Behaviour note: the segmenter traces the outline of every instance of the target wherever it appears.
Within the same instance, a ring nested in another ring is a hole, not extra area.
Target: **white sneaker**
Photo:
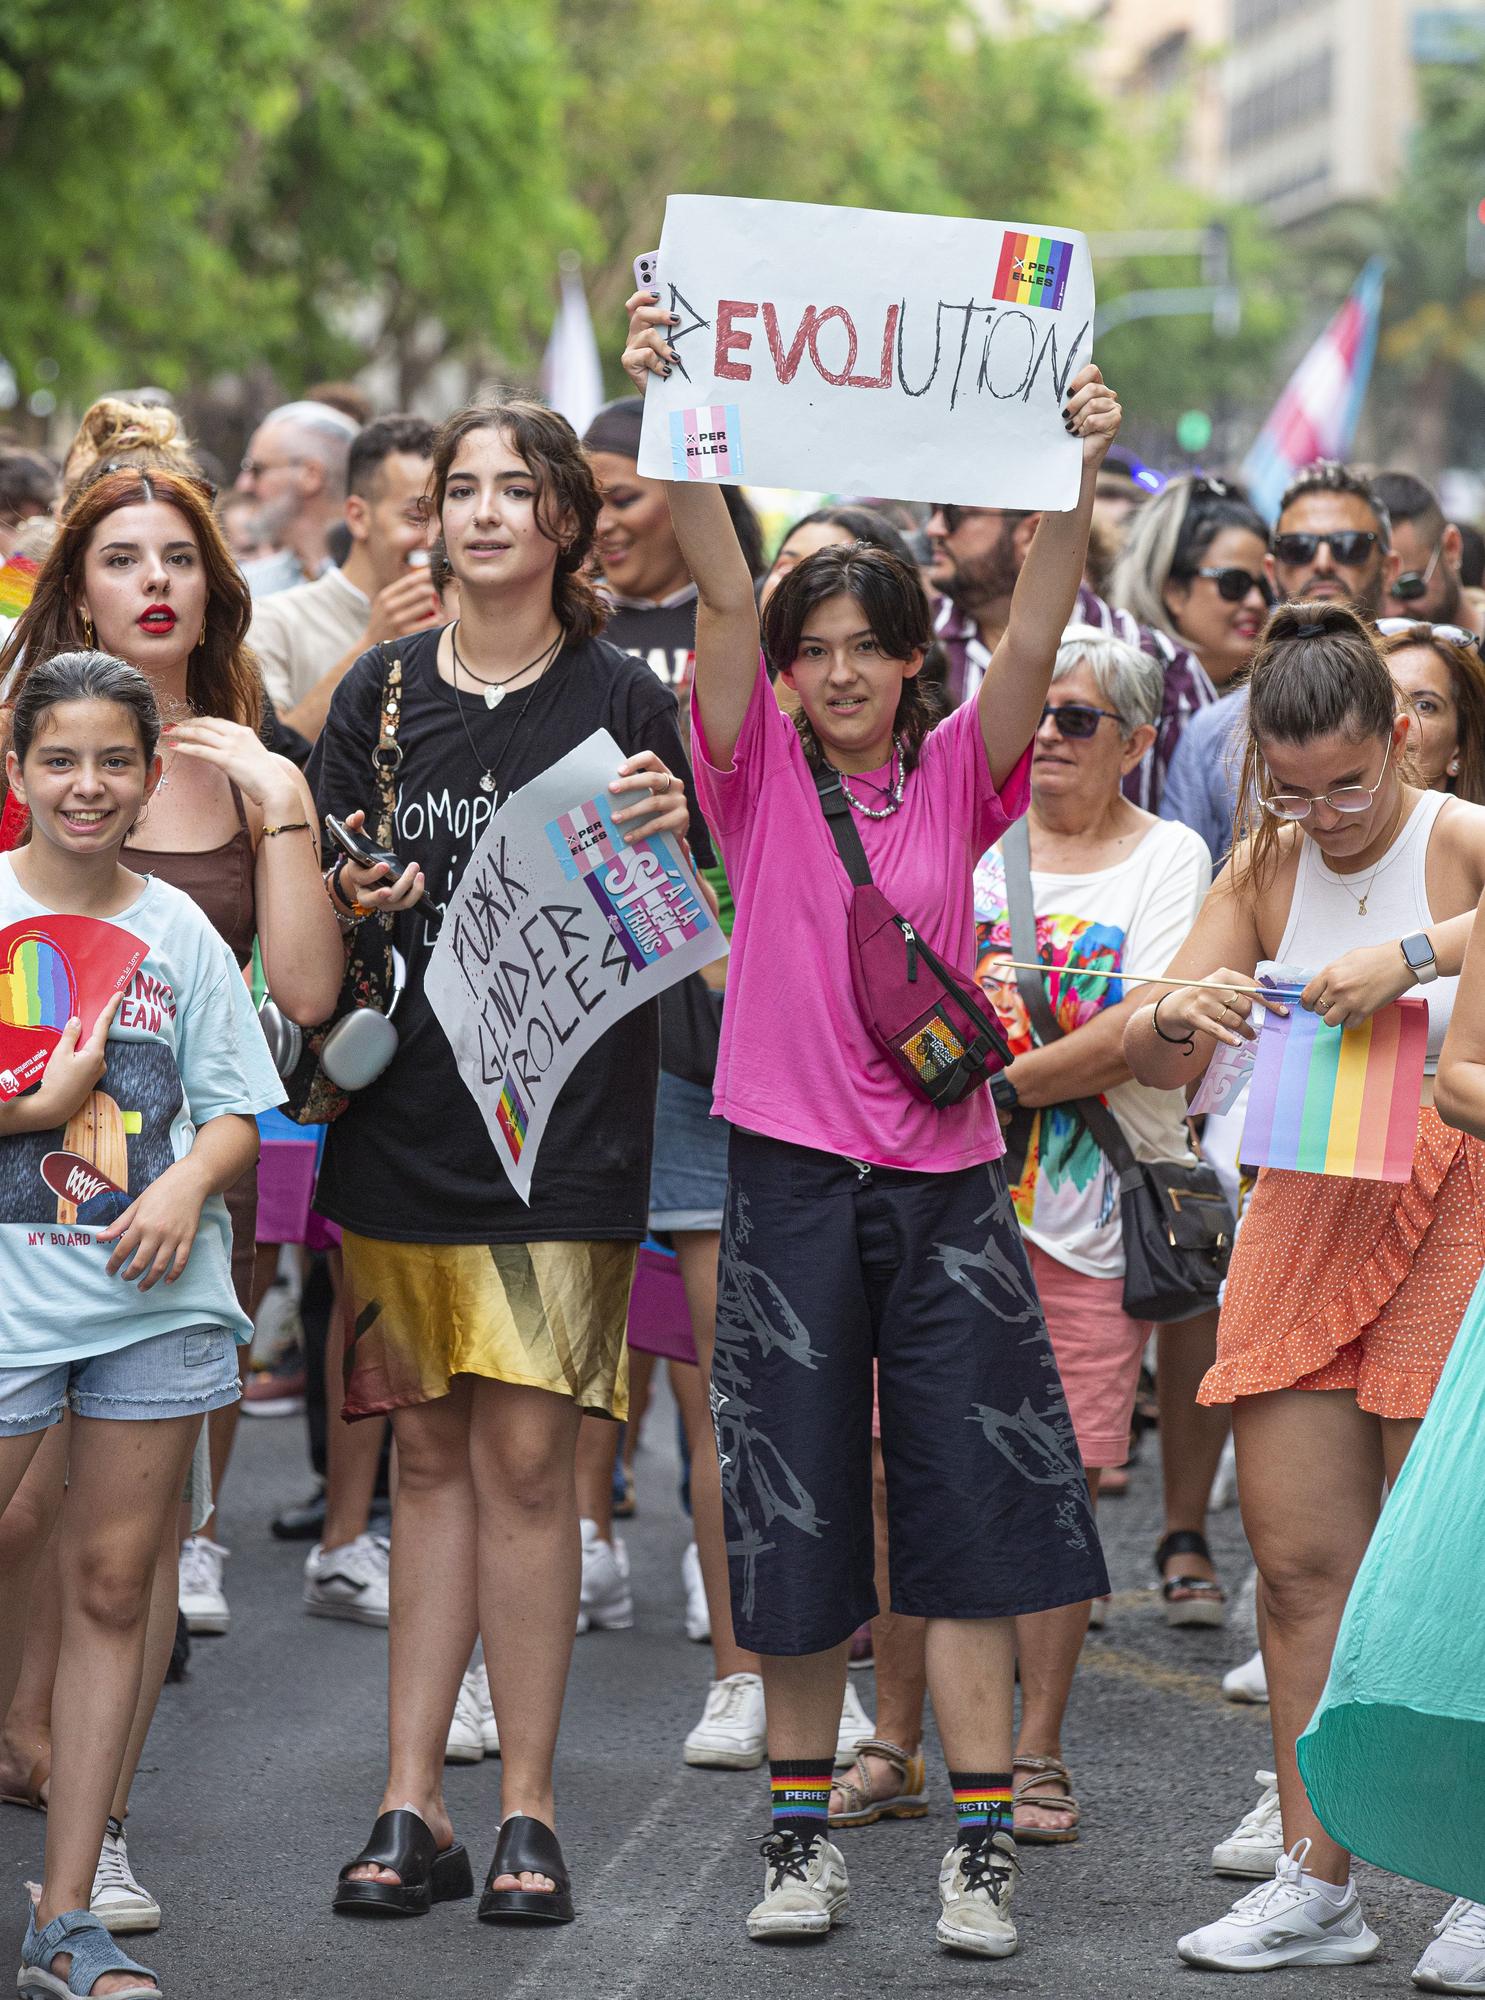
[[[683,1754],[686,1765],[708,1768],[753,1769],[762,1762],[766,1752],[766,1723],[763,1685],[759,1675],[741,1671],[710,1684],[702,1718],[685,1739]]]
[[[230,1614],[223,1587],[223,1567],[229,1552],[206,1536],[196,1535],[187,1538],[181,1545],[178,1575],[178,1603],[192,1635],[224,1635],[229,1628]]]
[[[445,1749],[445,1763],[472,1764],[482,1761],[485,1756],[500,1756],[499,1739],[485,1666],[477,1658],[462,1677]]]
[[[874,1725],[866,1714],[854,1686],[848,1678],[845,1691],[835,1752],[835,1764],[838,1769],[849,1767],[855,1760],[857,1744],[875,1734]]]
[[[1433,1930],[1434,1941],[1426,1949],[1411,1974],[1413,1985],[1430,1992],[1467,1995],[1485,1995],[1485,1905],[1460,1898],[1453,1903]]]
[[[1269,1699],[1265,1665],[1261,1651],[1256,1651],[1249,1659],[1227,1673],[1222,1679],[1222,1693],[1228,1701],[1241,1704],[1267,1704]]]
[[[135,1878],[129,1863],[124,1826],[116,1819],[109,1817],[94,1878],[89,1908],[110,1933],[121,1934],[151,1932],[160,1928],[161,1910],[157,1901]]]
[[[987,1957],[1005,1957],[1017,1951],[1018,1935],[1011,1917],[1013,1878],[1019,1867],[1014,1838],[998,1831],[988,1840],[972,1847],[954,1846],[943,1858],[939,1880],[941,1911],[936,1934],[939,1942],[952,1949]]]
[[[316,1543],[305,1560],[303,1599],[310,1614],[386,1627],[389,1616],[389,1580],[390,1544],[387,1538],[365,1532],[349,1543],[328,1551]]]
[[[1280,1807],[1276,1776],[1272,1771],[1260,1770],[1255,1775],[1256,1781],[1263,1789],[1259,1800],[1227,1838],[1216,1845],[1212,1852],[1212,1871],[1220,1875],[1268,1879],[1284,1853]]]
[[[688,1546],[683,1556],[681,1569],[685,1598],[684,1629],[688,1640],[700,1643],[710,1642],[711,1634],[710,1612],[700,1565],[697,1544],[693,1541]]]
[[[590,1630],[626,1630],[632,1628],[634,1620],[627,1551],[617,1535],[611,1543],[599,1538],[596,1523],[584,1518],[581,1522],[582,1550],[582,1572],[577,1630],[580,1634]]]
[[[1379,1940],[1364,1921],[1354,1884],[1338,1904],[1306,1884],[1302,1868],[1311,1843],[1302,1839],[1277,1863],[1273,1880],[1240,1898],[1226,1916],[1179,1939],[1176,1950],[1185,1963],[1205,1969],[1250,1972],[1290,1965],[1358,1963],[1372,1958],[1379,1949]]]
[[[844,1859],[839,1849],[822,1834],[807,1846],[793,1831],[771,1832],[760,1844],[766,1863],[765,1894],[745,1920],[749,1937],[763,1940],[825,1934],[849,1902],[849,1888]]]

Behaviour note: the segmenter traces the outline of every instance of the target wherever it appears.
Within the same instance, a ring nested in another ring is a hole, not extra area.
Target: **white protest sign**
[[[657,479],[700,478],[916,500],[1066,511],[1077,503],[1083,450],[1060,416],[1070,379],[1091,357],[1094,293],[1090,256],[1082,234],[1060,227],[704,196],[671,196],[667,202],[656,289],[680,323],[668,331],[678,359],[670,379],[652,376],[647,387],[638,470]]]
[[[527,1204],[540,1143],[553,1105],[577,1061],[624,1015],[727,951],[726,941],[675,841],[665,835],[626,846],[612,812],[635,798],[607,791],[625,755],[608,732],[600,730],[506,801],[491,819],[450,900],[424,987],[513,1186]]]

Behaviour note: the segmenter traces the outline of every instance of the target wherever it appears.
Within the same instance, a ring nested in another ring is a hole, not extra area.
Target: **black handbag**
[[[329,1077],[321,1059],[326,1041],[347,1018],[365,1009],[386,1017],[393,1003],[397,984],[392,917],[376,913],[363,918],[348,935],[346,969],[340,994],[331,1018],[303,1036],[300,1054],[283,1080],[287,1099],[280,1109],[290,1120],[303,1124],[333,1123],[349,1105],[349,1093]],[[381,727],[371,757],[378,793],[377,845],[391,847],[397,798],[396,777],[403,753],[397,740],[402,698],[402,661],[391,649],[393,641],[379,646],[384,672],[380,701]],[[389,1023],[388,1037],[396,1036]]]
[[[1138,1162],[1114,1115],[1098,1097],[1082,1097],[1070,1102],[1117,1177],[1125,1267],[1123,1307],[1136,1320],[1177,1321],[1214,1307],[1230,1260],[1237,1219],[1215,1171],[1201,1161]],[[1024,820],[1010,828],[1001,840],[1012,956],[1031,965],[1038,960],[1028,832]],[[1063,1036],[1039,972],[1017,971],[1016,982],[1037,1041],[1044,1045]]]

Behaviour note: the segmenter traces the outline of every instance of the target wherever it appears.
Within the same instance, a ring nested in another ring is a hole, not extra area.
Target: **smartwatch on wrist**
[[[1020,1105],[1019,1093],[1013,1081],[1003,1071],[991,1080],[990,1091],[997,1108],[1005,1113],[1013,1113]]]
[[[1426,932],[1421,931],[1400,938],[1400,947],[1404,960],[1419,984],[1427,984],[1440,976],[1434,952]]]

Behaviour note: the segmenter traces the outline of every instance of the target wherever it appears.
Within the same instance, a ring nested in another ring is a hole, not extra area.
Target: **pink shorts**
[[[1085,1469],[1123,1466],[1128,1457],[1130,1429],[1142,1357],[1153,1323],[1133,1320],[1122,1308],[1123,1279],[1092,1277],[1069,1268],[1027,1240],[1025,1244]]]

